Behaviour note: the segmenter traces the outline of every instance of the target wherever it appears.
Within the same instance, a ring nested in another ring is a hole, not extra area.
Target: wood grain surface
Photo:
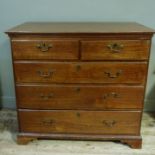
[[[105,83],[130,84],[144,84],[147,70],[147,63],[145,62],[139,62],[141,63],[133,62],[103,62],[105,63],[99,62],[83,62],[85,63],[79,62],[46,62],[36,62],[30,61],[28,62],[15,62],[14,64],[15,74],[15,78],[17,83],[22,82],[26,82],[26,83],[30,82],[49,83],[101,83]]]
[[[40,85],[34,85],[30,84],[32,85],[19,85],[16,87],[18,108],[37,109],[82,109],[93,110],[116,109],[141,109],[143,106],[144,87],[142,86],[122,86],[104,85],[100,86],[88,85],[47,85],[48,84]]]
[[[64,111],[66,110],[59,111],[53,110],[55,111],[35,111],[29,110],[25,111],[23,110],[19,110],[19,121],[21,125],[20,130],[21,132],[48,133],[62,133],[69,134],[67,133],[95,134],[115,134],[117,135],[122,134],[139,135],[139,129],[141,114],[141,112],[137,112],[129,111],[131,112],[121,111],[115,111],[117,112],[109,111],[73,111],[75,110],[69,111]]]

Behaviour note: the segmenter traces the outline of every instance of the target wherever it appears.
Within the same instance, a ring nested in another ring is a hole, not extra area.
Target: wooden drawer
[[[95,40],[90,40],[88,41],[81,41],[81,48],[82,52],[81,56],[83,60],[144,60],[148,59],[150,44],[150,40],[101,40],[103,41]]]
[[[79,42],[76,40],[51,40],[53,39],[49,40],[41,39],[39,40],[13,40],[12,42],[13,58],[16,59],[55,59],[61,60],[66,59],[78,59],[79,53]]]
[[[23,62],[15,62],[14,65],[16,82],[32,82],[53,83],[133,83],[133,84],[137,83],[142,84],[145,82],[145,78],[147,69],[147,63],[143,62],[139,63],[140,62],[103,62],[105,63],[99,62],[80,62],[82,63],[70,62]]]
[[[57,110],[53,111],[36,111],[30,110],[23,111],[25,110],[19,110],[19,117],[20,131],[22,132],[43,133],[62,133],[71,134],[75,133],[88,134],[128,134],[139,135],[139,129],[141,116],[141,112],[135,112],[129,111],[131,112],[123,111],[76,111],[72,110],[68,111],[64,110],[58,111]]]
[[[87,86],[81,85],[30,85],[19,85],[16,87],[18,108],[35,109],[82,109],[95,110],[113,109],[142,108],[143,103],[144,87],[142,86],[95,86],[91,85]]]

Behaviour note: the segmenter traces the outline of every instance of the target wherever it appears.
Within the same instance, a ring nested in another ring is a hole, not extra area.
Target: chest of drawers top
[[[131,34],[129,33],[136,34],[150,34],[154,33],[154,30],[145,26],[142,25],[135,22],[89,22],[85,23],[73,22],[69,22],[65,23],[61,22],[28,22],[15,27],[7,31],[6,33],[11,34],[55,34],[83,34],[81,33],[90,34],[125,34]]]

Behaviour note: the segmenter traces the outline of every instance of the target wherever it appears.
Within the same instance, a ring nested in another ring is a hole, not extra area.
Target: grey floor
[[[12,110],[4,110],[0,111],[0,155],[102,155],[155,155],[155,115],[154,115],[150,113],[144,113],[143,117],[142,126],[143,148],[139,150],[129,148],[129,147],[120,143],[110,142],[104,142],[82,141],[72,141],[50,140],[41,140],[32,142],[27,145],[17,145],[16,143],[17,123],[16,112]]]

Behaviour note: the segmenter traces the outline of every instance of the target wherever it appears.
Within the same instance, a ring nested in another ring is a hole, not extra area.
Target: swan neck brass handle
[[[107,47],[113,52],[117,52],[115,53],[121,52],[121,51],[124,47],[124,45],[122,44],[114,43],[110,43],[112,44],[108,44]]]
[[[43,42],[39,43],[35,46],[39,49],[40,49],[41,52],[47,52],[51,47],[52,49],[52,44],[47,43]]]
[[[105,71],[104,74],[105,74],[110,78],[117,78],[122,74],[122,70],[119,70],[115,73],[114,73],[110,71]]]
[[[44,71],[38,70],[37,72],[39,76],[44,78],[48,78],[52,76],[55,70],[50,70],[46,72]]]
[[[110,97],[114,98],[118,98],[120,96],[115,92],[110,92],[112,93],[107,93],[103,95],[103,99],[106,99]]]
[[[55,94],[51,93],[47,95],[46,95],[42,93],[43,94],[41,94],[38,96],[44,100],[48,100],[54,97],[54,95]]]
[[[113,127],[116,123],[116,121],[114,120],[109,121],[105,120],[103,120],[102,123],[104,125],[107,127]]]
[[[42,122],[43,125],[52,125],[53,124],[53,120],[51,119],[43,119]]]

